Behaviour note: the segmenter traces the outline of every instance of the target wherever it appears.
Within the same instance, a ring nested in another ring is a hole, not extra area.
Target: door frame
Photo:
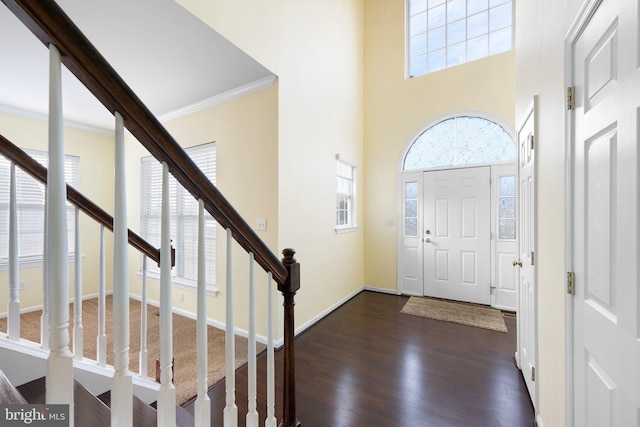
[[[574,129],[574,111],[566,108],[564,118],[565,189],[565,216],[564,221],[565,255],[564,259],[566,272],[574,271],[573,262],[574,249],[573,244],[574,232],[572,222],[574,211],[574,170],[573,166],[575,158],[573,147]],[[573,387],[574,381],[573,346],[574,338],[574,296],[565,291],[565,424],[569,427],[574,425],[574,391]],[[601,4],[604,0],[586,0],[578,12],[564,40],[564,66],[565,72],[564,79],[566,88],[574,86],[574,59],[573,48],[579,37]]]
[[[403,292],[402,281],[403,272],[402,269],[403,262],[401,245],[404,234],[403,200],[405,177],[420,175],[419,192],[422,188],[422,177],[424,172],[431,171],[451,169],[460,169],[472,167],[489,166],[498,166],[512,164],[508,162],[458,166],[454,167],[450,166],[446,167],[406,171],[403,169],[406,156],[413,144],[421,134],[431,127],[442,121],[456,117],[463,116],[470,116],[483,118],[491,121],[502,127],[511,137],[514,142],[514,148],[517,154],[516,132],[513,125],[496,115],[484,111],[472,110],[460,110],[438,116],[432,119],[411,136],[405,145],[399,158],[397,170],[398,170],[397,182],[396,245],[397,278],[396,295],[415,295],[417,294]],[[419,230],[423,229],[423,215],[421,203],[418,203]],[[495,256],[492,245],[491,263]],[[513,164],[517,173],[517,157]],[[422,239],[422,230],[418,235]],[[516,296],[517,301],[519,298],[519,291]],[[518,216],[521,214],[518,209]],[[492,274],[491,281],[494,279]]]
[[[518,183],[517,198],[519,207],[522,206],[522,197],[520,193],[520,154],[519,145],[520,135],[529,119],[533,120],[534,147],[537,149],[538,125],[538,95],[535,95],[525,114],[519,121],[518,133],[516,141],[517,150],[516,169],[516,178]],[[534,347],[533,364],[537,371],[539,358],[538,321],[538,261],[533,264],[534,308],[532,318]],[[517,344],[515,357],[516,363],[523,376],[530,373],[523,371],[520,354],[522,334],[523,309],[520,305],[521,301],[520,294],[522,269],[518,269],[517,318]],[[534,230],[533,243],[534,253],[537,259],[538,247],[538,217],[537,213],[538,197],[538,185],[536,172],[537,168],[537,152],[534,151],[533,196],[532,219]],[[539,413],[539,380],[533,380],[534,394],[532,397],[532,404],[534,408],[534,412],[537,420]],[[520,244],[522,241],[521,224],[521,220],[523,213],[519,208],[517,217],[518,237],[518,257],[521,253]]]

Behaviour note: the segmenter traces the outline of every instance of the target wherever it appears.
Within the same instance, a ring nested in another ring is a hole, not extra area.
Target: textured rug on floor
[[[197,395],[197,362],[195,341],[196,337],[196,321],[173,313],[174,382],[176,389],[176,399],[179,406]],[[224,378],[225,372],[225,332],[209,325],[208,330],[208,385],[210,386]],[[83,356],[96,361],[97,336],[98,332],[97,299],[83,300]],[[148,330],[147,338],[148,364],[148,377],[155,379],[155,362],[159,357],[159,311],[157,307],[148,306],[147,316]],[[130,299],[130,364],[129,369],[133,372],[139,372],[140,330],[141,306],[139,301]],[[40,319],[42,311],[37,311],[21,314],[21,338],[40,343]],[[112,297],[108,295],[106,301],[107,364],[113,364],[112,333]],[[236,368],[246,363],[248,358],[247,339],[237,335],[235,340]],[[70,338],[72,342],[73,314],[73,304],[69,306],[70,314]],[[6,332],[6,317],[0,320],[0,331]],[[263,344],[257,343],[258,354],[266,348]]]
[[[477,327],[506,333],[508,331],[502,316],[502,312],[496,309],[464,303],[460,303],[424,297],[410,297],[402,309],[401,312],[406,314]]]

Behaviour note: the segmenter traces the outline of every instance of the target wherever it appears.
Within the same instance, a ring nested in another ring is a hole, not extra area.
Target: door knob
[[[431,243],[431,239],[430,238],[426,238],[425,241],[427,243]]]
[[[522,261],[520,260],[514,260],[512,264],[513,264],[514,268],[516,266],[522,267]]]

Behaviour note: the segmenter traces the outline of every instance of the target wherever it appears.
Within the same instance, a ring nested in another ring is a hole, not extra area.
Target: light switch
[[[394,225],[394,221],[393,218],[387,218],[386,221],[386,226],[392,226]]]
[[[266,231],[267,227],[266,222],[266,218],[257,218],[257,224],[256,229],[259,231]]]

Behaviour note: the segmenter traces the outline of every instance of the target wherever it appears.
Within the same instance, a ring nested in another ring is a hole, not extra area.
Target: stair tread
[[[110,425],[110,392],[108,391],[96,397],[79,383],[75,380],[75,397],[74,414],[75,420],[82,420],[84,425],[89,425],[98,427]],[[133,400],[133,425],[137,427],[155,427],[157,423],[157,410],[134,395]],[[26,402],[33,404],[44,404],[46,397],[45,385],[47,380],[43,377],[17,387],[17,392],[23,395]],[[194,416],[186,409],[176,405],[176,422],[178,427],[194,426]]]
[[[0,371],[0,403],[5,404],[23,404],[27,403],[23,396],[21,394],[13,385],[5,375],[1,369]]]

